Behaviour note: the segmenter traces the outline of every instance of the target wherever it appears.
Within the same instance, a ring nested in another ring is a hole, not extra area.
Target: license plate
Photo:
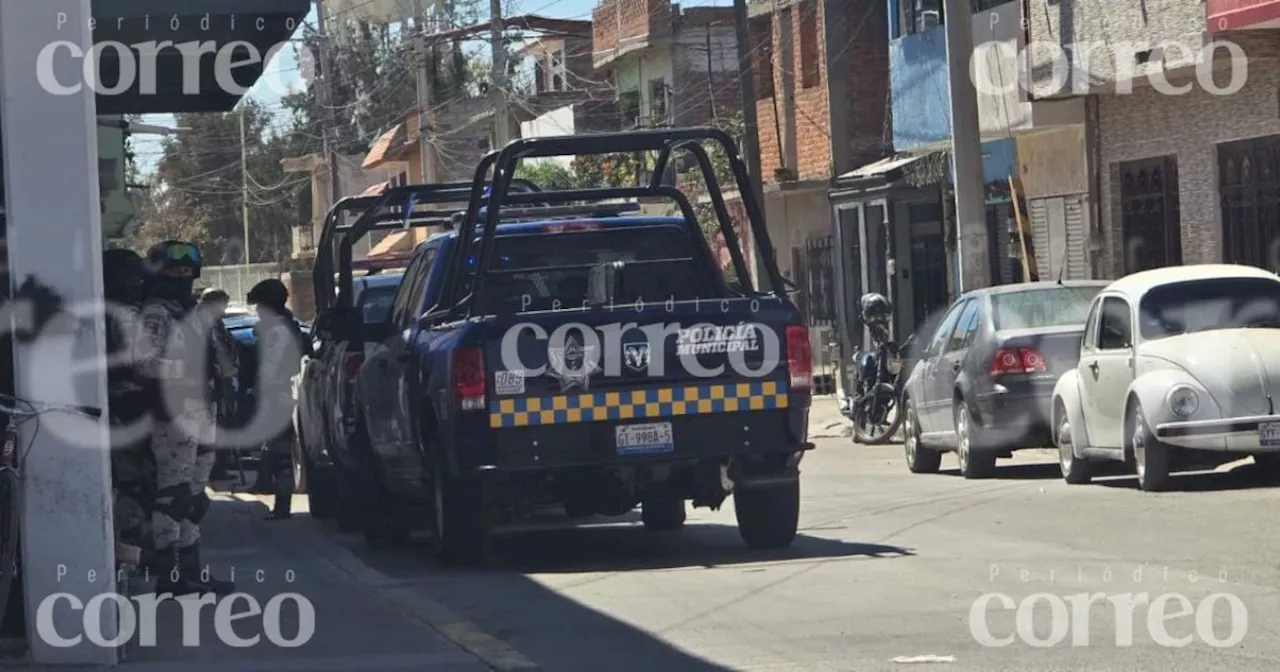
[[[1265,422],[1259,424],[1259,436],[1260,446],[1265,447],[1280,447],[1280,422]]]
[[[670,422],[621,426],[617,427],[615,431],[617,453],[624,455],[666,453],[673,452],[674,448],[672,426]]]

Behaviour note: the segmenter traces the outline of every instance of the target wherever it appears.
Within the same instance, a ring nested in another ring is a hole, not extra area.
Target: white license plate
[[[615,427],[617,453],[625,455],[636,454],[670,453],[674,451],[673,435],[671,422],[633,425]]]
[[[1259,424],[1259,438],[1260,446],[1265,447],[1280,447],[1280,422],[1265,422]]]

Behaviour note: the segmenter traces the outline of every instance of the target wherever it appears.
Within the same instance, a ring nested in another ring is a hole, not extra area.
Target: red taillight
[[[483,350],[479,348],[467,348],[454,351],[452,366],[452,379],[454,391],[462,410],[481,410],[485,407],[486,379]]]
[[[1035,348],[1001,348],[995,353],[990,366],[990,375],[997,376],[1012,374],[1043,373],[1047,370],[1045,357]]]
[[[790,381],[789,387],[793,390],[809,390],[812,385],[812,356],[807,326],[793,325],[786,327],[787,358]]]
[[[343,376],[347,379],[354,379],[357,375],[364,362],[364,356],[360,354],[347,354],[344,360],[343,367]]]

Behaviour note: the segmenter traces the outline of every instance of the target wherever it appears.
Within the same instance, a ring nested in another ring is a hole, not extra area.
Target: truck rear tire
[[[687,518],[684,498],[676,496],[658,496],[643,500],[641,514],[643,525],[647,530],[658,531],[666,531],[680,529],[685,523]]]
[[[738,491],[734,493],[735,512],[741,537],[748,547],[755,549],[775,549],[789,547],[796,536],[800,503],[800,487],[798,479],[789,483],[765,486]]]
[[[441,561],[455,566],[469,566],[482,565],[489,559],[491,552],[491,514],[485,484],[478,478],[459,478],[452,475],[447,468],[438,465],[433,476],[434,519],[433,548]]]
[[[307,493],[310,514],[317,519],[329,519],[333,517],[338,509],[335,474],[331,468],[318,469],[312,463],[307,467],[310,478],[310,487]]]

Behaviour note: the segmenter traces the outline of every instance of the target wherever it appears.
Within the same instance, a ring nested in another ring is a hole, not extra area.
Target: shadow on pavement
[[[997,461],[997,467],[988,480],[1044,480],[1061,478],[1062,474],[1059,466],[1056,462],[1027,464],[1000,465]],[[959,477],[961,472],[956,468],[939,470],[939,473],[947,475]]]
[[[688,580],[701,584],[697,572],[732,566],[744,566],[734,581],[767,583],[812,565],[769,564],[798,560],[860,559],[906,557],[915,552],[896,546],[844,542],[800,533],[790,549],[755,552],[744,545],[735,526],[692,520],[682,531],[653,533],[634,523],[507,531],[495,540],[495,561],[485,568],[455,569],[441,566],[433,559],[426,539],[417,539],[398,549],[370,550],[358,535],[340,533],[332,522],[313,519],[304,514],[284,525],[312,534],[328,537],[398,585],[409,585],[488,634],[497,637],[547,670],[562,672],[653,672],[717,672],[730,669],[682,651],[664,638],[680,639],[689,629],[662,630],[667,624],[683,622],[736,597],[733,590],[655,599],[644,571],[690,571]],[[588,605],[574,598],[579,590],[602,586],[607,581],[609,587]],[[659,630],[653,633],[622,620],[630,616]]]
[[[1168,492],[1202,492],[1243,490],[1275,486],[1280,482],[1280,478],[1275,474],[1266,473],[1252,463],[1247,463],[1232,468],[1226,471],[1193,471],[1175,472],[1170,479]],[[1138,488],[1136,475],[1125,474],[1114,478],[1093,480],[1095,484],[1107,487],[1134,490]]]

